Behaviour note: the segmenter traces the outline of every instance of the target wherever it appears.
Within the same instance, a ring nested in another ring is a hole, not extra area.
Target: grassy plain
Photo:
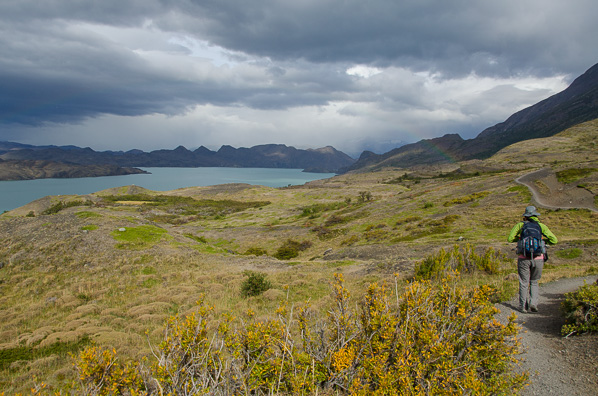
[[[497,275],[474,275],[462,278],[467,285],[491,284],[503,299],[514,293],[517,287],[514,247],[505,238],[528,204],[536,204],[527,188],[516,183],[515,178],[544,167],[596,196],[598,192],[598,172],[588,170],[598,168],[598,121],[591,121],[550,138],[533,140],[511,146],[489,159],[410,169],[385,169],[378,172],[347,174],[298,186],[277,189],[239,184],[189,188],[159,193],[132,186],[103,191],[83,197],[73,196],[48,197],[0,216],[0,389],[7,393],[26,392],[42,380],[57,390],[76,378],[70,354],[91,343],[117,349],[122,358],[140,359],[162,338],[164,322],[170,315],[191,312],[202,294],[215,307],[214,322],[225,312],[239,314],[250,309],[258,316],[270,316],[284,297],[294,304],[309,300],[314,309],[324,314],[330,303],[330,284],[334,273],[343,273],[347,287],[356,301],[371,282],[392,282],[396,273],[405,285],[412,278],[414,264],[443,248],[471,244],[480,252],[491,246],[505,258]],[[548,209],[540,207],[541,219],[560,239],[554,248],[541,281],[598,272],[598,212],[588,209]],[[242,297],[241,288],[249,270],[266,274],[273,287],[257,297]],[[538,180],[541,196],[548,199],[559,191],[553,184]],[[274,258],[283,246],[296,246],[296,256],[285,261]]]

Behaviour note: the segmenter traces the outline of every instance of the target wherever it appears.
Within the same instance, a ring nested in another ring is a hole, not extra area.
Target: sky
[[[303,148],[334,147],[356,157],[365,148],[381,154],[398,145],[458,132],[466,140],[522,109],[559,92],[598,61],[597,0],[251,0],[0,0],[0,140],[40,145],[74,145],[101,150],[151,150],[184,146],[192,150],[202,145],[214,150],[223,145],[243,147],[274,143]]]

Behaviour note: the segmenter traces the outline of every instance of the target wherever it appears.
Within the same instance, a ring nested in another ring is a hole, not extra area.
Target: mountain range
[[[377,169],[387,166],[404,168],[412,166],[455,161],[487,158],[509,145],[531,139],[552,136],[572,126],[598,118],[598,63],[576,79],[567,89],[510,116],[507,120],[486,129],[473,139],[464,140],[457,134],[449,134],[436,138],[423,140],[394,149],[384,154],[377,154],[367,151],[363,152],[357,162],[343,170],[343,172]]]
[[[0,142],[0,158],[6,160],[41,160],[81,165],[116,165],[122,167],[250,167],[273,168],[296,168],[311,172],[335,173],[340,169],[351,165],[356,160],[330,146],[321,148],[304,150],[279,144],[260,145],[249,148],[236,148],[227,145],[223,146],[217,151],[213,151],[203,146],[191,151],[184,147],[180,146],[172,150],[165,149],[146,152],[140,150],[120,151],[95,151],[89,147],[83,148],[72,146],[33,146],[10,142]]]

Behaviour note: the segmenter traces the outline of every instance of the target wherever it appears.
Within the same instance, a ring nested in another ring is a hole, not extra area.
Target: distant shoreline
[[[15,181],[30,180],[52,178],[74,178],[89,177],[118,176],[136,174],[143,174],[149,172],[133,167],[122,167],[114,165],[91,165],[71,164],[52,161],[40,160],[0,160],[0,181]]]

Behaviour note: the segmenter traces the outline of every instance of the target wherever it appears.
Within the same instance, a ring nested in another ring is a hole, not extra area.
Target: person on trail
[[[538,282],[541,277],[546,254],[545,244],[554,245],[558,242],[557,237],[551,232],[547,226],[539,222],[539,214],[534,206],[527,206],[523,215],[523,221],[516,224],[512,229],[507,239],[508,242],[518,242],[517,250],[518,258],[519,292],[519,308],[522,313],[526,313],[528,309],[532,312],[537,312],[538,295],[539,289]]]

